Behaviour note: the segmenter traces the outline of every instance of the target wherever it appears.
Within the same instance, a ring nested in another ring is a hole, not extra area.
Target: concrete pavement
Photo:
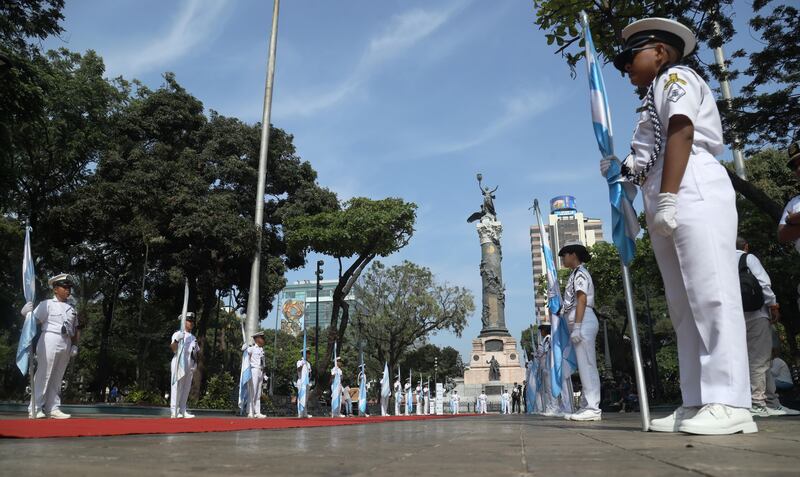
[[[711,437],[677,434],[641,433],[639,414],[607,414],[600,423],[576,423],[553,418],[494,415],[438,420],[337,427],[196,434],[24,440],[0,440],[0,475],[116,475],[154,476],[283,475],[321,476],[342,475],[379,476],[460,475],[515,476],[586,475],[621,476],[698,475],[711,476],[798,475],[800,464],[800,418],[770,418],[758,420],[760,430],[758,434]]]

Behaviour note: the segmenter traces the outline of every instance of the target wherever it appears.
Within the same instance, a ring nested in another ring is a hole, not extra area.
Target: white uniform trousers
[[[59,410],[61,385],[65,371],[70,360],[71,339],[67,336],[58,333],[44,332],[39,337],[36,349],[37,363],[37,368],[34,375],[35,401],[36,411],[42,411],[48,414],[55,410]]]
[[[251,379],[249,385],[249,390],[248,415],[256,415],[261,414],[260,408],[261,408],[262,383],[263,377],[263,369],[251,367]]]
[[[581,382],[581,408],[596,411],[600,411],[600,403],[601,395],[600,380],[596,362],[596,339],[599,328],[599,322],[592,308],[586,307],[580,331],[582,341],[574,345],[579,374]]]
[[[735,247],[738,220],[735,205],[735,194],[726,172],[714,157],[707,154],[691,155],[677,195],[676,220],[678,225],[672,236],[665,238],[656,233],[650,235],[655,256],[663,279],[670,317],[676,333],[683,406],[695,406],[716,403],[742,408],[750,408],[750,387],[747,357],[744,351],[747,346]],[[661,180],[661,171],[653,171],[642,188],[647,222],[650,227],[654,219]]]
[[[423,401],[421,398],[417,398],[416,407],[416,414],[419,415],[423,415]]]
[[[430,398],[426,396],[425,398],[424,396],[424,413],[425,415],[429,415],[430,413]]]
[[[400,393],[395,393],[394,405],[394,409],[395,409],[394,415],[397,416],[401,415],[401,400]]]
[[[381,395],[380,406],[381,404],[381,415],[384,416],[389,416],[388,412],[389,396],[387,396]]]
[[[191,389],[192,378],[194,369],[190,366],[185,372],[184,376],[171,385],[170,398],[170,406],[171,414],[182,414],[186,412],[188,396]],[[172,364],[173,374],[176,370],[177,358],[173,357]]]

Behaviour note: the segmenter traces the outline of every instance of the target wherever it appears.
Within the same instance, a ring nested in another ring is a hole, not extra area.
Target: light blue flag
[[[297,400],[298,414],[301,416],[306,416],[307,412],[307,392],[309,384],[309,376],[307,364],[307,336],[305,324],[305,315],[301,319],[301,326],[303,330],[303,346],[302,353],[303,365],[300,377],[297,384],[298,390],[298,396]]]
[[[359,374],[359,394],[358,405],[359,415],[366,416],[367,412],[367,397],[366,378],[364,364],[361,365],[361,370]]]
[[[342,394],[341,381],[341,376],[339,373],[335,373],[333,382],[331,386],[331,405],[332,411],[334,416],[338,416],[340,412],[341,406],[341,398]],[[338,365],[337,361],[338,357],[337,352],[337,341],[334,344],[334,368],[337,368]]]
[[[247,350],[243,351],[243,352],[240,376],[239,395],[238,403],[241,413],[244,414],[247,409],[249,398],[249,387],[252,377],[252,373],[249,362]]]
[[[177,357],[177,365],[172,376],[172,384],[175,384],[179,380],[184,377],[186,372],[185,367],[185,338],[183,338],[178,342]],[[180,331],[185,332],[185,325],[188,308],[188,301],[189,293],[188,278],[185,278],[185,285],[181,319],[180,326]]]
[[[561,395],[562,380],[564,375],[569,376],[577,366],[575,352],[570,339],[568,326],[566,320],[558,314],[561,308],[561,299],[560,288],[553,253],[550,247],[549,234],[544,226],[541,212],[537,200],[534,201],[534,210],[537,217],[541,240],[542,255],[544,259],[547,282],[547,303],[551,316],[551,351],[553,355],[550,377],[551,381],[551,392],[554,397]]]
[[[25,317],[17,350],[16,357],[16,364],[23,376],[27,375],[29,366],[29,357],[37,329],[35,320],[31,311]],[[22,268],[22,277],[23,291],[26,301],[33,303],[35,299],[35,293],[36,289],[34,263],[32,258],[30,242],[30,235],[31,227],[26,225],[26,229],[24,243],[24,250]]]
[[[411,370],[409,370],[409,388],[406,394],[406,410],[408,414],[413,414],[413,392],[412,377],[413,375]]]
[[[609,191],[609,197],[612,208],[612,238],[624,264],[629,266],[635,255],[635,239],[640,229],[636,213],[633,207],[632,203],[636,195],[636,190],[633,184],[623,179],[621,172],[621,164],[617,161],[613,161],[606,174]],[[613,134],[610,113],[602,74],[596,58],[596,52],[593,42],[586,12],[581,12],[581,19],[585,42],[585,53],[590,89],[591,108],[594,133],[601,153],[605,157],[613,155]]]
[[[391,394],[390,379],[388,366],[388,362],[385,362],[385,367],[384,369],[382,381],[381,396],[388,400]]]

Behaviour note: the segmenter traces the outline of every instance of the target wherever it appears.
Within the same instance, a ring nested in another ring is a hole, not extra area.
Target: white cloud
[[[559,101],[559,92],[548,88],[539,88],[541,89],[524,91],[501,101],[503,105],[501,113],[480,130],[464,139],[434,146],[428,149],[425,155],[432,155],[447,154],[466,150],[484,143],[499,136],[511,128],[525,121],[550,109]]]
[[[386,28],[379,34],[368,41],[368,46],[357,62],[350,75],[333,87],[324,91],[303,93],[287,98],[276,98],[277,115],[282,117],[307,116],[336,105],[350,96],[373,75],[380,66],[393,58],[401,55],[437,31],[467,4],[463,2],[458,2],[440,10],[415,9],[393,16]]]
[[[219,32],[222,23],[220,19],[229,5],[229,0],[185,0],[166,32],[156,35],[142,45],[132,46],[105,56],[109,72],[113,75],[123,74],[127,76],[131,76],[151,71],[165,66],[169,68],[170,63],[194,51],[197,47],[214,39]]]

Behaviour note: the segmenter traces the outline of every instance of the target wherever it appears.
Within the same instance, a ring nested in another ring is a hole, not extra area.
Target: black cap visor
[[[614,57],[613,64],[620,71],[624,73],[626,65],[632,62],[634,55],[634,49],[642,47],[650,43],[658,42],[667,44],[676,48],[682,58],[685,45],[684,41],[677,35],[669,32],[658,30],[647,30],[632,35],[626,42],[622,50]]]

